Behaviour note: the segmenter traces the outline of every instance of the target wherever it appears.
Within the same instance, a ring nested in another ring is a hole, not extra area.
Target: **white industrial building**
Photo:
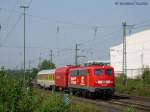
[[[150,28],[149,30],[143,31],[126,37],[126,45],[127,67],[127,78],[134,78],[141,77],[142,73],[144,67],[150,67]],[[110,48],[110,62],[113,67],[114,65],[114,67],[116,74],[121,74],[122,72],[123,50],[123,44],[121,43],[120,45],[114,46]]]

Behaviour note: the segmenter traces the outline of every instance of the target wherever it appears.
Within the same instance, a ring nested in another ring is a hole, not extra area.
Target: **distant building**
[[[148,30],[131,35],[126,37],[126,44],[127,62],[127,78],[134,78],[141,77],[143,70],[143,68],[150,67],[150,29]],[[122,72],[123,50],[123,44],[121,43],[120,45],[114,46],[110,48],[110,62],[113,67],[114,67],[116,74],[121,74]]]

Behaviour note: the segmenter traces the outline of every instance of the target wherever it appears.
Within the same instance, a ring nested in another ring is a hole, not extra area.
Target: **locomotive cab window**
[[[111,69],[106,69],[105,73],[107,74],[105,75],[112,75],[113,74],[113,70]]]
[[[85,76],[87,73],[87,71],[85,70],[79,70],[79,75],[81,76]]]
[[[102,74],[102,70],[100,69],[95,69],[94,72],[95,75],[101,75]]]
[[[77,76],[78,75],[78,71],[76,70],[72,70],[74,71],[71,71],[70,75],[73,76]]]

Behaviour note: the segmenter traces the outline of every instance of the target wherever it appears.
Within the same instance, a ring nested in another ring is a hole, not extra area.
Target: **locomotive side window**
[[[85,76],[87,73],[87,71],[85,70],[79,70],[79,75],[81,76]]]
[[[105,75],[112,75],[113,72],[112,69],[106,69],[105,73],[107,74]]]
[[[78,74],[78,70],[74,70],[73,72],[72,70],[70,75],[73,76],[77,76]]]
[[[94,72],[95,75],[101,75],[102,74],[102,70],[100,69],[95,69]]]

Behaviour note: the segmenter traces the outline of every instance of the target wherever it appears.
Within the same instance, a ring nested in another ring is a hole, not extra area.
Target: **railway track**
[[[148,99],[144,100],[146,99],[142,97],[128,96],[130,95],[125,96],[127,95],[117,95],[115,96],[111,99],[107,100],[101,99],[95,99],[97,100],[80,97],[74,96],[72,98],[72,102],[78,103],[83,102],[83,103],[85,102],[90,104],[94,104],[94,105],[106,108],[109,108],[110,110],[107,109],[107,111],[112,112],[120,112],[124,109],[127,108],[131,108],[129,107],[136,109],[137,112],[150,112],[150,100]],[[50,91],[48,90],[42,89],[44,91]],[[59,94],[63,94],[61,93],[59,92]],[[37,89],[37,86],[33,86],[36,87]],[[40,89],[42,88],[38,88]]]
[[[150,112],[150,98],[148,97],[135,96],[127,94],[116,94],[112,100],[109,102],[120,105],[131,106],[137,109],[148,111]]]
[[[117,98],[122,97],[123,98],[134,99],[142,101],[146,101],[150,102],[150,97],[145,97],[132,95],[126,94],[122,94],[116,93],[115,96]]]
[[[100,101],[89,99],[78,97],[73,97],[73,102],[81,103],[79,102],[86,103],[93,104],[97,106],[101,109],[104,111],[102,112],[121,112],[122,110],[122,109],[119,105],[119,108],[116,104],[114,105],[115,104],[110,104],[109,102],[101,100],[102,101]]]
[[[112,99],[114,100],[109,101],[109,103],[119,105],[125,107],[131,107],[136,109],[137,110],[141,110],[145,111],[150,112],[150,103],[148,104],[143,102],[135,101],[134,102],[129,100],[116,100]]]
[[[75,100],[76,102],[76,100],[80,102],[86,102],[94,104],[98,106],[103,106],[109,108],[111,108],[112,111],[110,112],[119,112],[126,108],[133,108],[138,111],[141,112],[150,112],[150,102],[142,102],[129,99],[123,99],[117,100],[119,99],[104,100],[99,99],[97,100],[87,99],[85,98],[75,97],[74,101]]]

